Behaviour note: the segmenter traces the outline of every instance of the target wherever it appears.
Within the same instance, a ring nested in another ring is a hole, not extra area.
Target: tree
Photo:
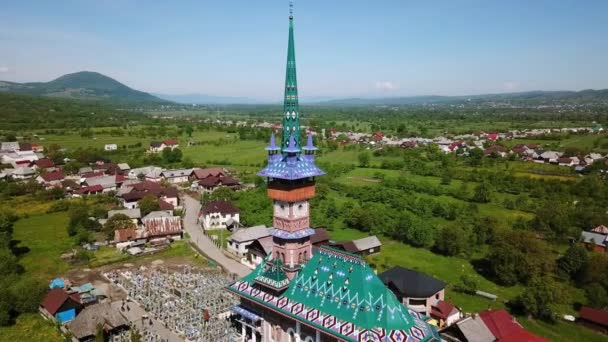
[[[153,211],[156,211],[160,209],[159,202],[157,198],[155,196],[151,195],[147,195],[138,202],[142,217]]]
[[[189,126],[186,126],[185,131],[189,138],[190,137],[191,139],[194,130],[192,126],[191,125],[187,125]]]
[[[515,305],[520,307],[525,313],[537,318],[551,322],[555,322],[558,316],[556,311],[556,306],[561,303],[565,302],[567,295],[561,284],[557,283],[550,277],[544,277],[542,278],[535,278],[519,297],[515,298]]]
[[[542,277],[550,273],[554,268],[554,260],[550,249],[546,242],[538,239],[530,232],[524,231],[511,231],[500,234],[490,246],[491,250],[487,257],[491,272],[498,282],[505,285],[515,285],[517,282],[528,283],[534,278]]]
[[[370,156],[368,152],[364,151],[364,152],[359,153],[358,158],[359,162],[359,166],[364,168],[369,166],[370,160]]]
[[[469,241],[470,240],[469,233],[459,225],[450,225],[443,228],[440,232],[435,243],[435,248],[441,253],[448,256],[453,256],[465,253],[467,252],[470,246]]]
[[[477,148],[473,148],[469,150],[469,155],[468,159],[469,165],[474,166],[479,166],[482,164],[483,152],[481,149]]]
[[[460,283],[456,285],[456,290],[469,294],[475,294],[478,289],[479,285],[479,282],[471,275],[467,274],[463,274],[460,278]]]
[[[131,218],[124,214],[116,214],[108,219],[104,225],[103,230],[106,235],[108,239],[112,239],[114,236],[114,232],[119,229],[135,228],[135,224],[133,223]]]
[[[578,244],[575,244],[570,247],[566,251],[563,257],[558,260],[558,269],[561,273],[570,278],[574,279],[581,275],[582,272],[585,268],[589,258],[588,253],[585,248]]]
[[[490,202],[491,196],[491,191],[489,186],[486,182],[482,182],[475,188],[475,192],[473,197],[473,201],[480,203],[486,203]]]
[[[17,140],[16,136],[14,132],[7,132],[4,137],[5,141],[12,142],[16,141]]]
[[[601,284],[597,283],[593,283],[585,287],[585,293],[587,300],[588,305],[592,306],[592,307],[600,309],[604,309],[608,307],[608,293],[607,289],[602,286]]]

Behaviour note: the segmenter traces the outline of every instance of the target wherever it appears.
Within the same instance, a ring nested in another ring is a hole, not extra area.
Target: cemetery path
[[[206,257],[217,263],[224,269],[231,273],[236,273],[240,278],[250,273],[251,269],[236,261],[227,257],[223,253],[208,237],[203,234],[201,226],[197,223],[198,214],[201,207],[198,201],[187,195],[184,195],[184,207],[185,209],[184,224],[185,231],[190,235],[190,239]]]

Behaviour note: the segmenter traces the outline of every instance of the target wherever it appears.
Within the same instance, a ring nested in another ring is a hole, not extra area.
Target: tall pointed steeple
[[[290,3],[289,29],[288,48],[284,97],[283,118],[283,129],[281,145],[282,150],[285,150],[289,144],[290,136],[293,135],[297,148],[301,147],[300,134],[299,111],[297,84],[295,54],[293,13],[292,10],[293,4]]]

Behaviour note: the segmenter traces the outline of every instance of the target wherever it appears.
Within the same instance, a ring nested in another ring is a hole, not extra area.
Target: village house
[[[158,141],[152,141],[150,144],[149,151],[152,153],[157,153],[161,152],[166,148],[168,148],[172,150],[179,147],[179,142],[175,139],[168,139],[160,142]]]
[[[45,172],[38,176],[36,179],[37,182],[45,187],[45,188],[62,187],[62,182],[65,178],[64,173],[58,170],[57,170],[49,172]]]
[[[228,176],[228,173],[222,168],[206,168],[204,169],[194,169],[191,178],[192,181],[201,180],[205,179],[209,177],[224,177]]]
[[[179,193],[177,189],[173,187],[163,187],[158,183],[151,181],[144,181],[139,183],[130,184],[124,188],[119,189],[117,195],[122,201],[122,205],[126,208],[138,208],[140,200],[147,196],[153,196],[157,198],[160,206],[166,209],[173,209],[179,206]]]
[[[35,174],[34,170],[29,167],[25,166],[20,166],[22,167],[17,167],[12,171],[10,175],[12,179],[19,180],[24,180],[32,178],[36,175]]]
[[[53,171],[56,169],[55,164],[51,159],[47,158],[42,158],[32,162],[29,166],[35,171],[37,172],[48,171]]]
[[[193,172],[193,169],[177,169],[173,170],[166,170],[161,173],[161,177],[169,183],[172,184],[182,184],[188,182]]]
[[[112,218],[113,216],[121,214],[126,216],[130,218],[135,227],[138,227],[140,223],[141,218],[141,212],[139,208],[135,208],[131,209],[124,209],[112,210],[108,211],[108,219]],[[103,226],[107,220],[102,221],[101,219],[100,222]]]
[[[608,248],[608,233],[604,233],[600,230],[584,231],[581,234],[580,239],[587,249],[590,250],[601,253],[606,253]]]
[[[102,192],[107,193],[105,192],[116,191],[120,185],[127,179],[120,175],[104,175],[102,176],[87,178],[83,181],[83,186],[89,187],[94,186],[100,186],[103,188]]]
[[[120,335],[121,333],[129,330],[129,321],[122,315],[118,309],[120,302],[112,303],[99,303],[87,307],[71,322],[67,326],[67,328],[73,336],[76,341],[94,341],[97,331],[97,327],[101,326],[109,340],[113,341],[115,336]]]
[[[116,144],[105,144],[104,149],[106,151],[116,151],[118,149],[118,145]]]
[[[201,210],[199,217],[199,221],[204,230],[219,229],[225,229],[234,224],[238,224],[240,222],[239,215],[239,210],[229,202],[220,200],[218,201],[213,201],[205,205]]]
[[[503,146],[499,145],[493,145],[491,146],[490,146],[484,150],[484,155],[487,156],[495,156],[504,157],[507,155],[508,149]]]
[[[608,311],[604,310],[597,309],[585,306],[582,306],[579,312],[579,317],[577,322],[589,328],[602,333],[608,334]]]
[[[548,340],[539,336],[533,334],[524,329],[517,321],[514,317],[513,317],[504,309],[494,310],[491,309],[479,312],[479,315],[488,329],[489,329],[497,342],[506,341],[546,342],[550,342]]]
[[[172,211],[154,211],[143,217],[142,220],[144,226],[142,236],[148,239],[159,238],[164,237],[174,239],[181,239],[183,231],[182,229],[181,218],[178,216],[174,216]]]
[[[458,320],[462,318],[462,312],[451,303],[443,300],[440,300],[431,306],[430,316],[438,322],[438,327],[443,328],[451,325]]]
[[[62,324],[73,320],[82,306],[80,302],[79,294],[70,294],[62,288],[58,287],[54,287],[45,296],[39,308],[40,313],[45,317],[57,321]]]
[[[558,164],[558,160],[562,155],[564,153],[553,151],[546,151],[540,154],[540,158],[546,163]]]
[[[227,242],[227,250],[233,254],[233,255],[241,257],[245,256],[248,251],[248,246],[252,244],[254,241],[270,237],[271,242],[272,240],[269,229],[264,225],[257,226],[246,228],[242,228],[235,231],[230,237]]]
[[[235,179],[229,176],[210,176],[200,180],[196,183],[197,185],[196,190],[207,192],[211,192],[215,190],[220,187],[227,187],[233,190],[237,190],[240,189],[240,183]]]
[[[20,146],[18,142],[14,141],[15,142],[2,142],[0,145],[0,151],[11,152],[15,152],[20,150]]]
[[[485,324],[482,318],[475,314],[472,315],[457,321],[446,329],[442,330],[441,333],[443,340],[448,341],[494,342],[496,339],[492,333]]]
[[[350,241],[346,241],[330,242],[330,246],[350,253],[365,256],[380,252],[381,246],[382,245],[378,238],[375,235],[364,238],[356,240]]]
[[[138,179],[142,178],[145,180],[156,182],[160,182],[162,173],[164,169],[159,167],[153,166],[147,166],[145,167],[132,169],[127,172],[127,178],[132,179]]]
[[[398,266],[396,266],[380,274],[379,277],[383,282],[395,295],[403,304],[414,311],[428,315],[431,313],[433,305],[436,305],[440,301],[444,301],[445,283],[435,278],[420,272]]]

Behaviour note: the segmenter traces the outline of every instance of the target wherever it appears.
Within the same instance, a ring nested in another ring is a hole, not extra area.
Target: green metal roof
[[[406,308],[382,282],[368,265],[358,256],[325,247],[316,251],[311,259],[296,276],[282,295],[276,296],[254,286],[255,279],[265,271],[265,266],[261,265],[249,275],[227,288],[232,291],[259,304],[301,321],[323,331],[348,341],[411,341],[430,341],[439,340],[436,330],[425,322],[426,317]]]
[[[254,280],[259,283],[269,286],[277,290],[286,288],[289,284],[289,280],[286,275],[282,268],[282,262],[278,258],[267,263],[260,273],[258,273]]]
[[[283,128],[281,148],[285,150],[288,146],[290,134],[294,136],[297,147],[301,147],[298,98],[295,53],[294,32],[294,23],[293,16],[290,16],[289,23],[289,28],[288,49],[286,71],[284,104],[283,111],[283,120],[282,124]]]

